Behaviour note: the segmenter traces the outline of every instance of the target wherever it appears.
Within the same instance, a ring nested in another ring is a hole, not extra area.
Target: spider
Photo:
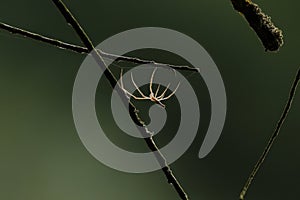
[[[141,96],[142,97],[138,97],[132,94],[124,88],[124,86],[122,76],[122,69],[121,71],[120,80],[121,84],[120,86],[126,95],[132,97],[137,100],[149,100],[155,103],[156,103],[162,107],[165,108],[165,104],[162,103],[162,101],[164,101],[170,98],[174,95],[178,88],[180,84],[180,81],[173,92],[166,97],[165,96],[166,93],[170,85],[170,82],[167,86],[163,92],[158,96],[158,94],[160,87],[160,83],[158,86],[155,92],[156,93],[154,93],[152,88],[154,75],[157,69],[158,68],[155,68],[152,73],[150,80],[150,87],[149,85],[150,92],[149,96],[146,96],[138,87],[133,78],[132,72],[131,75],[131,80],[136,89],[139,93]]]

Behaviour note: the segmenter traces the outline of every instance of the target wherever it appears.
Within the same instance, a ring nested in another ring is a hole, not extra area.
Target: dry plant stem
[[[91,53],[93,57],[97,63],[104,71],[105,76],[109,81],[113,88],[117,83],[116,79],[106,66],[105,62],[101,56],[98,51],[94,51],[94,47],[91,41],[86,34],[69,10],[68,10],[61,0],[52,0],[53,2],[62,14],[66,20],[73,28],[83,43]],[[149,148],[154,154],[161,167],[167,178],[169,183],[173,185],[178,194],[182,198],[180,199],[188,200],[188,197],[179,183],[176,179],[166,161],[166,160],[159,150],[154,141],[151,135],[145,126],[143,121],[139,117],[137,114],[137,110],[131,102],[129,102],[131,108],[131,116],[135,122],[144,127],[140,130],[142,135],[146,135],[149,137],[144,138]],[[119,87],[117,87],[117,91],[124,103],[129,103],[123,101],[127,99],[125,95]]]
[[[250,0],[231,0],[234,9],[243,14],[245,18],[260,39],[264,46],[266,51],[277,51],[283,44],[283,38],[282,31],[274,25],[269,16],[262,12],[261,8]]]
[[[59,40],[50,38],[42,35],[21,29],[4,23],[0,22],[0,29],[6,30],[7,31],[13,34],[16,34],[33,39],[34,40],[50,44],[51,45],[59,48],[73,51],[79,53],[85,53],[85,54],[89,53],[89,52],[88,48],[72,44],[67,43]],[[105,58],[117,61],[122,61],[129,62],[137,64],[147,64],[159,67],[169,67],[178,70],[196,71],[197,73],[199,69],[187,66],[174,65],[170,64],[160,63],[150,60],[148,60],[132,57],[116,55],[104,52],[98,49],[97,48],[98,53],[104,58]]]
[[[259,159],[253,169],[243,188],[241,193],[240,194],[240,200],[244,200],[246,194],[256,174],[260,168],[268,154],[277,137],[284,122],[287,117],[296,93],[297,86],[299,82],[300,78],[300,67],[297,72],[296,76],[291,88],[288,100],[286,104],[282,114],[271,137],[268,143]]]

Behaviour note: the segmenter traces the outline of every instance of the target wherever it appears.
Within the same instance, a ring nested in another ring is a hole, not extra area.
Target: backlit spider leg
[[[148,100],[151,98],[145,97],[147,98],[143,97],[137,97],[134,95],[125,90],[125,92],[135,99],[138,100]]]
[[[121,71],[120,78],[120,82],[119,86],[124,92],[129,99],[128,95],[132,97],[137,100],[143,100],[148,99],[150,98],[140,97],[136,97],[136,96],[132,94],[124,88],[123,79],[123,74],[122,76],[123,70],[122,68]]]
[[[179,86],[180,86],[180,82],[179,82],[174,91],[168,96],[164,98],[159,99],[159,101],[167,100],[168,99],[173,96],[176,92]]]
[[[153,94],[152,87],[152,86],[154,75],[157,69],[157,67],[153,70],[150,81],[150,87],[149,85],[150,89],[150,94]]]
[[[162,104],[160,100],[156,100],[155,102],[164,108],[165,108],[165,105],[163,103]]]
[[[121,69],[120,76],[120,83],[118,82],[119,87],[122,89],[124,89],[123,84],[122,73],[123,75],[123,69]]]
[[[170,85],[170,83],[169,83],[163,92],[159,97],[156,98],[159,99],[159,100],[163,98]]]
[[[153,81],[154,75],[157,69],[158,68],[155,68],[152,73],[150,80],[150,93],[148,98],[146,95],[143,94],[143,93],[139,88],[135,82],[133,76],[132,72],[131,75],[131,80],[137,91],[138,91],[141,96],[142,97],[138,97],[134,95],[128,91],[124,88],[123,77],[123,70],[121,69],[120,79],[120,83],[118,83],[119,87],[124,91],[125,95],[129,98],[131,97],[137,100],[149,100],[158,104],[164,108],[165,108],[165,105],[161,102],[164,100],[166,100],[173,96],[176,92],[180,84],[180,81],[173,92],[166,97],[164,97],[168,89],[169,89],[170,83],[169,83],[160,96],[157,97],[160,87],[160,83],[157,87],[154,95],[152,87],[153,85]]]
[[[133,78],[132,72],[131,74],[131,79],[133,84],[137,90],[144,99],[150,99],[150,98],[144,95],[138,87]]]
[[[123,90],[126,95],[129,94],[131,94],[124,88],[123,79],[123,69],[121,69],[120,78],[120,85],[118,82],[119,87]]]
[[[156,98],[159,91],[160,85],[160,83],[157,88],[155,93],[154,98]]]

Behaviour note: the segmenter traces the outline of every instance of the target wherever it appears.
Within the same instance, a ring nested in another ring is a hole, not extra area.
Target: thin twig
[[[52,0],[53,2],[62,14],[66,20],[73,28],[83,43],[91,53],[94,58],[100,67],[104,70],[104,74],[111,84],[113,88],[117,83],[116,79],[108,68],[107,68],[105,63],[98,51],[94,51],[94,47],[91,41],[87,35],[73,16],[70,11],[69,11],[61,0]],[[176,179],[166,161],[166,160],[156,145],[151,135],[145,126],[143,121],[139,117],[137,114],[137,111],[133,104],[130,101],[130,105],[132,110],[131,115],[136,122],[144,127],[144,132],[141,132],[142,135],[148,135],[148,137],[144,138],[149,148],[154,154],[167,178],[169,183],[173,185],[178,194],[182,198],[180,199],[188,200],[188,197],[179,183]],[[126,99],[125,94],[121,92],[120,87],[116,87],[120,89],[117,91],[120,96],[125,98],[121,98],[124,104],[129,103],[123,100]]]
[[[37,33],[35,33],[19,28],[0,22],[0,29],[6,30],[7,31],[13,34],[16,34],[21,36],[30,38],[34,40],[49,44],[51,45],[59,48],[73,51],[77,53],[85,53],[85,54],[89,53],[89,52],[88,48],[81,46],[68,43],[55,39],[44,36]],[[194,71],[198,72],[199,70],[198,68],[194,68],[189,66],[182,65],[175,65],[163,63],[160,63],[150,60],[143,59],[132,57],[117,55],[112,54],[104,52],[98,49],[97,50],[102,57],[113,60],[117,61],[132,62],[130,63],[141,64],[147,64],[160,67],[171,68],[178,70]]]
[[[244,186],[240,194],[240,200],[244,200],[246,194],[256,174],[260,168],[268,154],[278,135],[283,124],[287,117],[291,107],[294,98],[296,93],[297,86],[299,82],[300,78],[300,67],[297,72],[296,76],[291,88],[288,100],[286,104],[282,114],[271,137],[268,142],[268,143],[259,159],[253,169]]]

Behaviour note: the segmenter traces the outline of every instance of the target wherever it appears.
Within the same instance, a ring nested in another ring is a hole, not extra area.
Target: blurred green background
[[[285,44],[278,53],[266,53],[259,40],[243,18],[234,11],[229,0],[223,1],[196,0],[186,1],[171,0],[157,1],[120,0],[100,1],[64,1],[81,23],[96,45],[108,37],[128,29],[147,26],[164,27],[179,31],[198,41],[210,54],[218,66],[225,84],[228,100],[228,110],[225,127],[219,141],[212,152],[204,159],[198,159],[198,153],[207,127],[210,109],[201,107],[201,111],[204,117],[197,137],[187,152],[171,166],[174,172],[191,199],[224,200],[238,199],[241,188],[264,147],[280,115],[287,98],[291,83],[299,64],[299,15],[300,2],[290,0],[284,1],[256,1],[262,8],[284,32]],[[73,84],[78,69],[85,56],[19,37],[0,30],[0,92],[0,200],[66,200],[101,199],[148,200],[152,199],[165,200],[178,199],[177,195],[169,185],[161,171],[144,174],[130,174],[117,171],[105,166],[90,155],[80,141],[73,122],[71,102]],[[300,194],[299,186],[300,148],[299,124],[300,96],[298,91],[293,107],[276,143],[249,191],[247,200],[267,200],[296,199]],[[73,43],[81,44],[78,39],[51,1],[28,0],[24,1],[2,1],[0,8],[0,21],[49,36]],[[199,77],[192,77],[191,81],[203,106],[210,100],[203,84]],[[177,64],[176,60],[158,57],[156,60]],[[167,139],[157,137],[158,144],[165,144]],[[135,149],[136,142],[129,143],[131,149]],[[114,124],[108,121],[106,125],[114,129]],[[117,143],[119,137],[111,136]],[[150,59],[155,55],[144,55]],[[126,144],[121,136],[120,143]],[[108,90],[101,94],[110,94]]]

